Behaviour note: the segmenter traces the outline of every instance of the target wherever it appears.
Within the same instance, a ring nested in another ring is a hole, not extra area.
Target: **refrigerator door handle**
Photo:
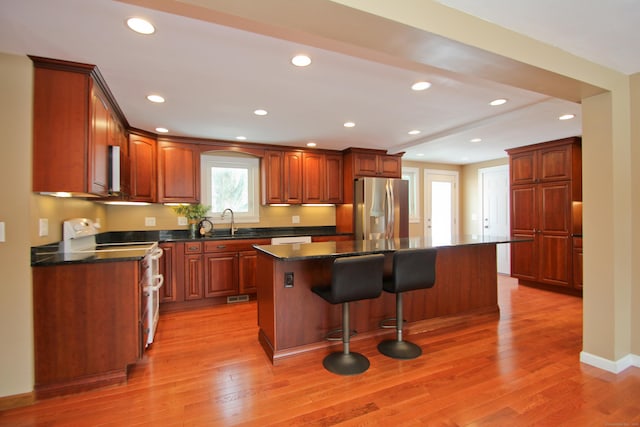
[[[386,186],[387,204],[387,220],[386,233],[385,238],[390,239],[394,239],[395,219],[395,204],[394,191],[392,183],[390,180],[387,180]]]

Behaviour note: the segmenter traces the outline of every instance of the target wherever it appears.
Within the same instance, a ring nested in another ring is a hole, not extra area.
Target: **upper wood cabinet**
[[[31,57],[34,64],[33,192],[68,192],[76,195],[105,197],[109,195],[109,145],[121,146],[121,155],[126,157],[126,137],[122,121],[116,112],[117,106],[108,91],[96,67],[92,65],[73,63],[36,57]]]
[[[200,199],[200,147],[196,144],[181,143],[168,141],[158,141],[158,202],[163,203],[198,203]]]
[[[265,150],[265,154],[261,165],[262,177],[262,204],[277,204],[281,203],[294,204],[300,204],[303,200],[302,188],[303,182],[302,169],[303,171],[302,153],[297,151]]]
[[[303,203],[342,203],[343,197],[343,186],[342,179],[343,169],[342,154],[328,154],[313,152],[303,152]]]
[[[401,178],[401,156],[390,155],[366,151],[351,149],[351,160],[353,163],[353,173],[354,177],[378,177]]]
[[[129,189],[129,198],[131,201],[150,202],[155,202],[157,198],[156,184],[157,178],[157,154],[157,143],[155,139],[148,137],[135,134],[129,135]]]
[[[567,138],[553,143],[548,146],[540,146],[536,149],[525,150],[519,149],[509,150],[510,156],[510,165],[511,181],[513,185],[564,180],[571,180],[573,176],[581,171],[581,164],[580,153],[572,144],[572,138]]]

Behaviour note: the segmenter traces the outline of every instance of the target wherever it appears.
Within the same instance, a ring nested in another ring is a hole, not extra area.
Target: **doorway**
[[[480,229],[481,236],[510,236],[509,208],[509,174],[508,165],[502,165],[499,166],[478,169],[478,177],[481,205],[480,210],[481,214]],[[499,244],[497,247],[497,273],[510,275],[510,244]]]
[[[433,245],[443,244],[447,244],[451,242],[453,236],[458,235],[458,172],[445,170],[432,170],[426,169],[424,178],[425,198],[424,208],[425,214],[424,233],[425,237],[431,241]]]

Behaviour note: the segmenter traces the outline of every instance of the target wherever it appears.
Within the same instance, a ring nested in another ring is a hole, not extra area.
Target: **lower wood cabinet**
[[[206,305],[226,302],[226,297],[240,295],[251,295],[256,293],[256,268],[257,252],[251,247],[255,244],[270,244],[270,239],[241,239],[237,240],[208,240],[168,243],[163,243],[159,246],[165,251],[160,264],[160,269],[165,279],[164,284],[160,291],[160,300],[163,311],[175,308]]]

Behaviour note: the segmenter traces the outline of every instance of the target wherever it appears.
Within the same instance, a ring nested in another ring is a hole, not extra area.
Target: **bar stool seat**
[[[363,354],[350,352],[350,328],[349,303],[353,301],[376,298],[382,293],[383,272],[384,264],[384,255],[380,254],[368,255],[335,258],[332,268],[332,280],[330,285],[312,287],[312,291],[331,304],[342,304],[342,330],[343,352],[334,352],[326,356],[323,361],[323,366],[329,371],[339,375],[353,375],[365,372],[371,366],[369,361]]]
[[[416,344],[403,340],[403,293],[408,291],[431,288],[435,285],[436,261],[437,250],[433,248],[425,249],[404,249],[394,252],[391,277],[385,279],[383,285],[383,291],[396,294],[396,315],[395,319],[396,339],[383,341],[378,344],[378,350],[383,354],[389,357],[399,359],[413,359],[419,357],[422,353],[422,349]]]

